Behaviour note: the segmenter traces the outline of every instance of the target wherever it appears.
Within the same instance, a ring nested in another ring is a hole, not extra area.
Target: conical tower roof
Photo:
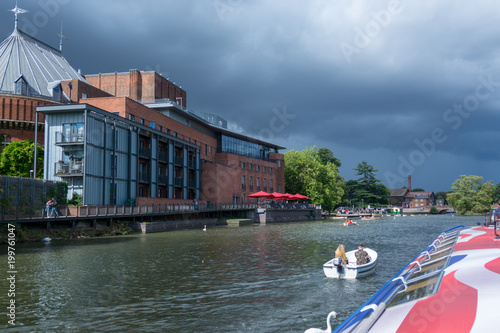
[[[27,84],[27,88],[23,95],[46,97],[47,98],[53,98],[53,88],[61,81],[76,79],[87,82],[68,62],[62,55],[60,51],[19,30],[16,26],[13,33],[5,40],[0,45],[0,93],[15,93],[16,81],[23,79]]]

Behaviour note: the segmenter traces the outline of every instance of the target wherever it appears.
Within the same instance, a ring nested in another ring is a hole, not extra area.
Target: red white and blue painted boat
[[[332,332],[363,332],[380,333],[397,332],[454,333],[477,332],[500,332],[500,325],[498,309],[500,309],[500,241],[497,228],[486,222],[484,226],[469,228],[460,226],[447,230],[441,234],[417,256],[339,326]]]

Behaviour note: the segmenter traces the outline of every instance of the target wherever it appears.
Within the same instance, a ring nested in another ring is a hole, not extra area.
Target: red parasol
[[[246,197],[255,198],[267,198],[271,197],[271,194],[263,191],[261,191],[251,194],[250,194]]]

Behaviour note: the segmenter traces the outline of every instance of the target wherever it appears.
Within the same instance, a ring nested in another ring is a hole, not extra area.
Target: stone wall
[[[182,220],[159,222],[135,223],[130,223],[129,225],[135,232],[139,232],[144,234],[148,233],[152,233],[170,231],[184,229],[203,229],[205,225],[209,227],[218,225],[218,218],[213,218],[211,219],[184,220]]]
[[[305,209],[295,210],[273,209],[257,210],[257,212],[255,215],[255,221],[259,223],[287,222],[301,221],[314,220],[321,220],[321,210],[317,209]]]

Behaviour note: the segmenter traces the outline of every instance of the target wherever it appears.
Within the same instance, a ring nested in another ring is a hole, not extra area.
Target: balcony
[[[83,176],[83,165],[82,161],[70,161],[66,163],[60,161],[55,163],[55,176],[63,177],[82,176]]]
[[[159,152],[158,157],[159,162],[166,163],[168,163],[168,154],[165,152]]]
[[[178,187],[182,187],[183,185],[183,178],[181,177],[176,177],[174,180],[174,185]]]
[[[149,183],[150,181],[150,174],[147,172],[139,172],[139,182],[145,183]]]
[[[167,185],[168,183],[168,177],[165,175],[159,175],[158,178],[158,183],[161,185]]]
[[[79,132],[72,132],[68,134],[65,134],[61,132],[56,132],[56,144],[83,144],[84,142],[83,133],[81,130],[79,134]]]
[[[141,147],[139,149],[139,157],[142,158],[149,159],[151,156],[151,152],[149,148]]]
[[[188,167],[192,169],[195,169],[196,167],[196,161],[197,160],[193,159],[190,158],[188,162]]]

